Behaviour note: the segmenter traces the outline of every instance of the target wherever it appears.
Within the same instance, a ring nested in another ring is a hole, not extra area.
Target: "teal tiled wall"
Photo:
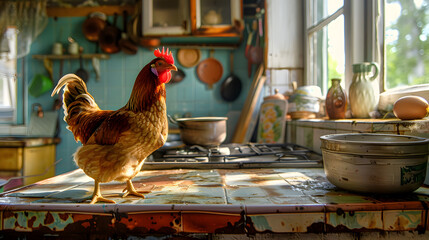
[[[210,89],[198,79],[195,67],[184,69],[176,59],[176,65],[185,72],[186,78],[181,82],[167,85],[167,112],[172,115],[190,113],[194,116],[226,116],[229,111],[240,111],[246,98],[252,79],[247,76],[247,61],[244,56],[244,44],[241,44],[237,49],[215,49],[213,56],[223,64],[224,69],[222,80],[217,83]],[[90,71],[90,78],[87,84],[89,92],[92,94],[100,108],[114,110],[123,106],[128,100],[135,78],[142,67],[154,58],[152,51],[140,46],[137,55],[129,55],[122,53],[111,54],[109,60],[100,60],[101,80],[96,82],[91,60],[84,60],[84,68]],[[48,74],[43,66],[43,62],[32,58],[33,54],[50,54],[53,42],[61,42],[66,49],[67,39],[71,35],[84,49],[84,53],[96,53],[96,45],[86,40],[83,35],[81,27],[85,17],[54,18],[50,18],[48,25],[45,29],[32,44],[30,54],[23,59],[19,59],[19,71],[26,71],[19,73],[28,84],[37,73]],[[56,173],[60,174],[77,168],[72,160],[72,155],[80,144],[75,142],[72,134],[66,129],[66,125],[62,119],[64,115],[61,110],[60,117],[60,134],[61,142],[57,147],[57,159],[61,159],[56,168]],[[234,73],[242,80],[242,91],[240,97],[233,102],[225,102],[220,96],[220,85],[230,72],[230,51],[234,53]],[[51,109],[54,101],[49,92],[37,98],[28,96],[28,106],[36,102],[41,104],[46,111]],[[79,61],[73,60],[64,60],[62,74],[73,73],[79,68]],[[59,69],[60,61],[54,61],[54,82],[56,83],[60,77]],[[209,56],[210,49],[202,49],[201,61]],[[123,26],[120,18],[116,26]],[[174,57],[178,49],[172,49]]]

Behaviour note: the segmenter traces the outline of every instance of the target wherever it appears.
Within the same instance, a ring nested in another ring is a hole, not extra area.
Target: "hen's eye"
[[[161,62],[157,62],[158,66],[160,66],[164,64]]]

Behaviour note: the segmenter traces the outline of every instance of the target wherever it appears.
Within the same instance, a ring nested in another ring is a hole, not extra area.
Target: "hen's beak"
[[[172,64],[167,68],[170,70],[178,71],[176,70],[178,70],[176,66],[173,64]]]

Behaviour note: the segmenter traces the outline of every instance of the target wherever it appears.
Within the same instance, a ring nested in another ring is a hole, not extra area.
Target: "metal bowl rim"
[[[343,133],[339,134],[330,134],[321,136],[320,139],[337,143],[346,144],[354,144],[377,145],[400,145],[421,144],[429,144],[429,139],[427,138],[420,137],[408,135],[404,135],[384,134],[362,133]],[[373,137],[378,136],[378,137],[403,138],[413,139],[413,141],[403,142],[388,142],[384,141],[380,142],[370,141],[368,140],[354,141],[343,139],[335,139],[335,137],[348,136],[352,136],[350,135],[357,136],[369,136]]]

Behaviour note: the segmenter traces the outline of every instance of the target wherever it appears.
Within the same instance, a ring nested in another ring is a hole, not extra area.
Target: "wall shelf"
[[[64,60],[79,59],[79,54],[75,55],[35,55],[31,56],[35,59],[37,59],[44,60],[42,59],[57,60]],[[82,59],[90,59],[94,58],[103,59],[108,59],[111,57],[107,54],[82,54]]]
[[[135,9],[139,5],[125,5],[123,6],[108,6],[86,7],[48,7],[46,8],[47,16],[50,17],[77,17],[88,16],[90,13],[95,12],[101,12],[107,15],[121,14],[124,12],[122,11],[127,11],[130,15],[134,13]]]

